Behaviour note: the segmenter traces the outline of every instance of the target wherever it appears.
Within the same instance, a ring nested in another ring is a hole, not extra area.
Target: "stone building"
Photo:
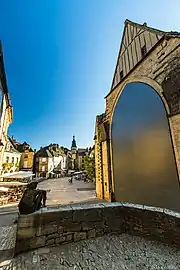
[[[77,153],[77,158],[78,170],[81,171],[85,170],[85,158],[88,154],[88,148],[78,148]]]
[[[20,164],[19,166],[22,171],[33,171],[34,157],[34,152],[30,145],[26,142],[22,143],[22,144],[18,142],[13,138],[12,137],[13,143],[18,151],[21,153],[21,157]]]
[[[77,161],[77,147],[75,137],[74,135],[73,138],[71,146],[71,155],[72,167],[71,165],[72,169],[73,170],[77,170],[78,166]]]
[[[8,141],[8,139],[7,134],[9,125],[12,123],[13,117],[12,107],[11,107],[7,84],[5,71],[4,64],[3,56],[2,45],[0,41],[0,101],[1,105],[0,124],[0,173],[2,173],[2,166],[4,153],[6,145]]]
[[[164,207],[180,211],[180,186],[179,182],[180,170],[180,33],[174,32],[166,32],[149,27],[145,23],[142,25],[126,20],[116,66],[113,78],[111,90],[106,97],[106,108],[104,113],[96,117],[95,138],[96,182],[96,188],[97,196],[109,200],[123,201],[142,204]]]
[[[2,169],[3,174],[10,173],[12,173],[16,171],[19,171],[21,155],[21,153],[15,148],[13,143],[10,137],[6,137],[8,138],[4,152],[3,156],[3,160]]]
[[[61,172],[65,171],[67,168],[67,159],[66,155],[63,151],[59,146],[58,144],[51,144],[45,147],[41,147],[40,150],[37,151],[35,155],[35,169],[37,177],[43,177],[48,178],[59,177]]]
[[[76,139],[75,141],[75,136],[73,136],[73,138],[71,148],[72,165],[72,170],[75,170],[80,171],[85,169],[85,156],[87,156],[88,152],[88,148],[77,148]]]

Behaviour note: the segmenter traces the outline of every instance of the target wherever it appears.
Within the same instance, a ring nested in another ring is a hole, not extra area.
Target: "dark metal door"
[[[169,126],[163,102],[155,90],[148,85],[143,83],[128,83],[125,87],[116,105],[112,122],[112,145],[113,161],[114,179],[116,200],[121,201],[163,207],[175,210],[180,212],[180,190],[179,182],[170,133]]]

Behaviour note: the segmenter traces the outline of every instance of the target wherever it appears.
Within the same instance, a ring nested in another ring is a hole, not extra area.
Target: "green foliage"
[[[3,170],[6,170],[8,167],[8,163],[3,163],[2,166]]]
[[[12,168],[14,165],[14,163],[4,163],[2,164],[3,170],[4,170]]]
[[[19,167],[19,162],[16,162],[15,167]]]
[[[92,157],[86,156],[85,159],[85,168],[88,178],[92,180],[95,178],[95,156],[94,153]]]

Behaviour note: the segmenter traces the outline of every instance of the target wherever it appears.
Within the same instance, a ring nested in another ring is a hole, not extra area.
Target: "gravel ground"
[[[64,270],[68,269],[77,270],[110,270],[122,270],[126,269],[131,270],[142,270],[146,269],[153,270],[157,269],[172,270],[180,270],[180,250],[168,246],[158,242],[148,241],[139,237],[135,237],[124,234],[121,235],[109,235],[89,240],[52,247],[37,249],[37,250],[21,254],[14,258],[11,268],[13,270],[21,270],[19,269],[28,270],[42,269],[53,270],[57,269]]]

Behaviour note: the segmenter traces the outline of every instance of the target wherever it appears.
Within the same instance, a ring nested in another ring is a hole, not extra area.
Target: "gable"
[[[142,25],[134,23],[126,19],[120,48],[117,62],[114,75],[111,89],[112,89],[126,76],[145,55],[143,54],[144,50],[147,53],[155,46],[160,39],[164,36],[165,32],[153,28],[147,27],[147,25],[146,24]]]

